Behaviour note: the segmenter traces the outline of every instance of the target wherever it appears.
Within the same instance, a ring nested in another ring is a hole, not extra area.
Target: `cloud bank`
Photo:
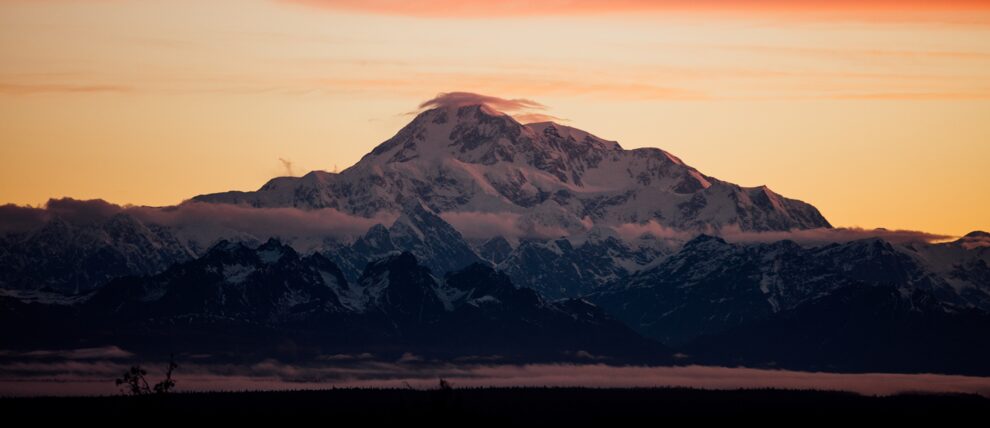
[[[46,222],[58,218],[73,224],[86,226],[106,221],[117,214],[126,214],[144,223],[170,227],[183,236],[204,244],[223,238],[243,237],[261,240],[272,237],[309,239],[315,245],[325,237],[348,240],[363,234],[375,224],[392,225],[399,213],[382,213],[370,218],[351,215],[331,208],[307,210],[289,207],[265,208],[216,203],[190,202],[168,207],[123,206],[100,200],[81,200],[63,198],[49,200],[44,207],[17,206],[11,204],[0,206],[0,234],[29,232],[43,227]],[[738,226],[731,225],[707,233],[721,237],[729,242],[744,244],[791,240],[807,246],[841,243],[862,239],[879,238],[895,244],[944,242],[956,237],[920,231],[852,228],[815,229],[765,232],[742,231]],[[469,240],[480,240],[500,236],[513,241],[521,239],[552,239],[574,235],[574,230],[590,230],[595,224],[587,218],[570,231],[566,228],[541,224],[519,213],[505,212],[444,212],[439,215]],[[645,223],[627,223],[615,225],[597,225],[612,228],[621,239],[632,242],[644,237],[663,240],[686,241],[698,235],[699,231],[688,231],[670,228],[652,220]],[[990,246],[990,239],[980,233],[963,239],[966,248]]]
[[[522,98],[507,99],[488,95],[477,94],[472,92],[441,92],[434,97],[419,104],[419,110],[435,108],[455,108],[476,105],[481,105],[495,111],[508,114],[521,123],[527,123],[553,121],[566,121],[568,120],[531,110],[546,110],[546,106],[530,99]]]
[[[452,226],[468,239],[487,239],[497,236],[501,236],[511,241],[527,238],[550,239],[570,235],[565,228],[544,225],[528,220],[521,214],[509,212],[492,213],[484,212],[466,212],[444,212],[440,214],[441,218]]]
[[[125,211],[145,222],[189,230],[224,230],[248,233],[257,237],[321,237],[350,238],[364,233],[371,227],[379,223],[389,225],[395,221],[397,214],[383,213],[371,218],[366,218],[352,215],[330,208],[307,210],[287,207],[277,208],[257,208],[239,205],[193,202],[188,202],[175,207],[157,208],[143,207],[129,208]]]
[[[823,228],[785,231],[758,232],[742,231],[736,226],[722,228],[718,235],[729,242],[742,243],[758,243],[791,240],[804,245],[821,245],[831,243],[841,243],[864,239],[879,238],[894,244],[919,243],[928,243],[944,241],[953,238],[952,236],[919,231],[903,230],[848,228],[839,228],[827,229]]]
[[[546,110],[546,106],[533,100],[520,98],[516,99],[508,99],[469,92],[448,92],[439,94],[435,97],[422,103],[418,106],[420,110],[435,108],[455,108],[473,105],[482,105],[496,111],[509,114],[519,121],[525,123],[548,121],[567,121],[565,119],[531,110]]]
[[[545,106],[537,102],[526,99],[507,99],[468,92],[449,92],[439,94],[435,97],[420,104],[418,108],[423,109],[442,107],[460,107],[481,104],[486,105],[497,110],[508,111],[515,111],[529,109],[545,109]]]
[[[970,250],[980,248],[985,248],[990,247],[990,233],[979,231],[975,231],[963,237],[957,241],[963,248]]]
[[[652,237],[658,239],[669,239],[686,240],[691,238],[696,235],[690,232],[668,228],[662,225],[655,220],[650,220],[649,222],[643,223],[626,223],[612,227],[620,237],[627,241],[632,241],[644,237]]]
[[[397,359],[377,359],[365,354],[348,357],[339,355],[309,364],[290,364],[272,360],[241,364],[213,364],[182,360],[178,387],[180,391],[321,389],[333,387],[388,388],[433,388],[438,378],[448,379],[454,387],[589,387],[612,388],[651,387],[685,387],[711,389],[765,388],[837,390],[872,395],[889,395],[906,392],[972,393],[990,397],[990,378],[958,375],[869,373],[851,374],[708,366],[618,366],[602,364],[523,364],[461,363],[434,361],[407,353]],[[127,368],[131,361],[119,358],[54,360],[29,356],[0,362],[0,395],[80,395],[113,394],[115,386],[109,381]],[[152,378],[159,377],[162,366],[146,365]],[[46,355],[53,351],[32,351],[25,354]],[[475,362],[494,359],[475,357]],[[57,351],[70,354],[79,352]]]
[[[106,221],[119,214],[126,214],[146,224],[165,226],[187,232],[202,241],[208,241],[234,235],[247,235],[259,239],[271,237],[306,237],[315,239],[325,237],[348,239],[364,233],[372,226],[379,223],[390,226],[399,215],[391,213],[384,213],[368,218],[351,215],[331,208],[307,210],[295,208],[256,208],[247,206],[215,203],[190,202],[168,207],[122,206],[99,200],[81,200],[64,198],[49,200],[44,207],[26,207],[9,204],[0,207],[0,233],[27,232],[43,227],[45,223],[57,217],[72,224],[86,226]]]
[[[544,1],[511,1],[497,2],[481,0],[428,0],[411,2],[382,0],[282,0],[286,2],[337,11],[418,17],[473,18],[542,16],[575,16],[617,13],[684,12],[732,12],[757,13],[780,12],[792,13],[823,12],[843,13],[852,12],[938,12],[983,11],[990,10],[986,1],[972,0],[920,1],[888,0],[825,0],[805,1],[781,0],[570,0]]]
[[[552,122],[565,122],[570,120],[563,118],[547,114],[539,113],[523,113],[512,115],[515,119],[522,123],[527,123]]]
[[[708,230],[703,233],[720,237],[729,242],[743,244],[765,243],[790,240],[802,245],[810,246],[849,242],[858,240],[878,238],[896,244],[943,242],[954,238],[954,236],[911,230],[868,229],[851,227],[804,229],[798,229],[786,231],[744,231],[734,224],[717,230]],[[654,220],[644,223],[625,223],[613,227],[617,234],[626,241],[632,241],[645,236],[660,239],[668,239],[680,241],[687,241],[697,236],[701,232],[675,229],[666,227]]]

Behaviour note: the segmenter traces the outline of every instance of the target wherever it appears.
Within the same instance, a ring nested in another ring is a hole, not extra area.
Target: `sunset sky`
[[[749,0],[430,2],[282,0],[141,1],[115,0],[0,0],[0,203],[39,204],[51,197],[102,198],[119,204],[172,205],[200,193],[256,189],[272,176],[347,168],[409,121],[418,104],[442,92],[467,91],[507,98],[527,98],[547,107],[526,112],[550,115],[628,148],[659,146],[707,174],[746,186],[766,185],[781,194],[815,204],[834,225],[909,229],[958,235],[990,225],[990,1],[795,1]]]

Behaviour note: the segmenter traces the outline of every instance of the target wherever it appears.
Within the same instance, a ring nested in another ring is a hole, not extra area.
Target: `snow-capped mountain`
[[[579,297],[590,293],[608,284],[614,284],[645,268],[655,261],[669,254],[674,244],[652,238],[645,238],[637,242],[625,242],[608,229],[596,227],[587,233],[570,237],[550,240],[522,240],[515,249],[508,248],[509,252],[492,259],[498,269],[510,276],[515,284],[531,288],[550,298]],[[494,248],[507,249],[494,238],[482,247],[486,254],[498,254]]]
[[[436,275],[442,276],[446,272],[458,270],[481,260],[459,232],[437,215],[416,201],[404,207],[402,213],[390,227],[379,224],[371,227],[368,232],[351,243],[328,241],[323,253],[340,266],[348,280],[355,281],[360,276],[368,263],[392,254],[406,251],[411,253]]]
[[[731,243],[705,232],[770,231],[831,227],[813,206],[775,194],[765,187],[745,188],[706,176],[660,149],[628,149],[580,130],[548,122],[525,125],[484,105],[427,110],[352,167],[338,174],[320,172],[274,179],[257,191],[205,195],[177,207],[128,209],[99,201],[53,201],[75,209],[10,208],[38,221],[0,236],[0,335],[9,346],[127,345],[159,352],[163,343],[228,354],[291,349],[293,353],[414,350],[447,356],[494,354],[559,359],[564,355],[641,356],[656,362],[672,355],[661,343],[677,345],[682,362],[774,366],[804,369],[926,371],[990,374],[983,361],[990,358],[990,234],[976,231],[950,243],[892,243],[878,238],[816,246],[791,242]],[[347,233],[333,233],[338,223],[357,224]],[[314,222],[321,227],[277,227]]]
[[[650,148],[626,150],[614,141],[608,141],[581,130],[549,122],[523,125],[511,117],[481,105],[458,107],[443,107],[422,112],[390,139],[381,144],[354,165],[338,174],[315,171],[298,178],[284,177],[271,180],[256,192],[230,192],[197,196],[194,201],[239,204],[261,207],[333,208],[367,218],[383,211],[398,212],[411,201],[419,201],[436,213],[495,213],[514,220],[522,234],[550,237],[564,233],[588,230],[590,224],[607,226],[655,221],[667,227],[696,230],[714,230],[733,224],[745,231],[781,230],[831,227],[814,206],[773,193],[766,186],[745,188],[704,175],[664,150]]]
[[[504,237],[498,236],[482,243],[475,248],[455,229],[426,207],[416,203],[405,208],[403,213],[390,228],[379,224],[351,243],[328,242],[323,253],[340,267],[349,281],[356,281],[369,262],[404,251],[410,252],[435,275],[440,276],[460,269],[472,263],[483,262],[506,273],[517,286],[530,288],[549,298],[580,297],[603,285],[616,281],[642,269],[658,258],[669,253],[675,244],[650,238],[630,243],[621,239],[610,229],[597,227],[586,233],[558,239],[523,239],[515,248]]]
[[[807,248],[790,241],[745,245],[728,243],[717,237],[702,235],[685,244],[682,249],[653,267],[635,274],[626,280],[604,287],[590,298],[644,334],[667,343],[680,344],[703,335],[715,334],[740,324],[770,317],[846,288],[891,287],[908,297],[918,292],[928,295],[948,312],[969,307],[990,313],[990,281],[984,280],[989,272],[984,254],[970,249],[969,256],[955,255],[950,267],[938,267],[931,262],[937,255],[958,249],[958,243],[899,246],[879,239],[871,239]]]
[[[263,324],[283,322],[328,312],[340,312],[347,309],[339,297],[347,295],[348,285],[339,269],[329,260],[318,253],[302,257],[291,248],[273,239],[255,248],[250,248],[241,243],[220,242],[200,258],[174,266],[159,274],[148,277],[126,277],[115,280],[93,293],[85,303],[87,308],[96,308],[109,317],[151,319],[161,322],[182,318],[185,322],[204,321],[245,322]]]
[[[84,292],[102,285],[111,279],[122,276],[157,273],[174,263],[189,260],[195,256],[194,251],[174,235],[168,228],[152,224],[146,224],[125,213],[120,213],[105,219],[86,221],[71,221],[55,216],[37,230],[0,236],[0,289],[37,290],[45,288],[64,293]]]
[[[74,302],[26,302],[0,294],[0,329],[6,346],[66,346],[62,341],[111,344],[147,351],[166,351],[177,346],[187,352],[242,351],[259,357],[291,340],[302,352],[394,351],[452,355],[499,355],[505,358],[579,359],[584,355],[669,362],[672,353],[659,343],[642,338],[592,304],[578,299],[548,301],[532,290],[514,286],[508,277],[478,262],[438,280],[409,252],[396,253],[369,263],[358,280],[350,284],[334,263],[319,253],[303,256],[274,239],[254,248],[239,243],[219,242],[200,258],[175,265],[161,273],[149,276],[120,278]],[[29,331],[17,330],[26,321],[36,326]]]
[[[990,341],[987,333],[990,329],[990,313],[973,307],[948,306],[933,293],[922,289],[883,284],[861,284],[841,288],[823,296],[767,317],[740,323],[717,333],[702,336],[680,347],[696,363],[836,372],[948,373],[981,376],[990,375]]]
[[[986,333],[990,327],[990,272],[987,247],[972,245],[983,235],[975,233],[952,243],[895,245],[878,238],[805,248],[789,240],[758,244],[734,244],[704,234],[686,243],[678,252],[625,279],[601,288],[587,297],[642,334],[673,345],[700,363],[834,371],[879,371],[990,374],[985,362],[990,356],[990,342]]]

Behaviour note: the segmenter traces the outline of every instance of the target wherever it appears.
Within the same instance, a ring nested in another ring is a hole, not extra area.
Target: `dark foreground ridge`
[[[788,417],[843,418],[851,416],[882,417],[886,420],[928,418],[937,418],[942,422],[989,414],[990,399],[975,395],[951,394],[906,394],[880,397],[866,396],[853,393],[806,390],[754,389],[744,390],[707,390],[680,388],[594,389],[590,388],[499,388],[414,390],[410,389],[339,389],[315,391],[186,393],[147,396],[0,398],[0,411],[7,417],[37,418],[52,415],[52,408],[60,415],[121,420],[136,420],[153,417],[180,417],[184,420],[219,417],[229,420],[268,418],[315,417],[338,424],[342,422],[427,422],[431,424],[486,425],[524,422],[569,423],[575,425],[643,421],[667,421],[679,417],[721,418],[747,416],[783,421]]]

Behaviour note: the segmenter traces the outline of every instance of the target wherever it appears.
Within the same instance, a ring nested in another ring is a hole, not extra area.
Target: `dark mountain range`
[[[33,290],[48,288],[68,293],[84,292],[102,285],[111,279],[126,275],[157,273],[176,262],[186,261],[194,257],[194,251],[179,239],[166,227],[144,223],[127,214],[121,213],[104,219],[83,222],[71,221],[58,217],[52,218],[37,230],[0,236],[0,289]]]
[[[730,244],[716,237],[700,236],[687,243],[680,251],[653,267],[587,297],[644,335],[669,343],[692,356],[710,362],[819,370],[892,371],[924,371],[990,374],[986,361],[990,356],[990,284],[980,281],[968,282],[962,278],[981,278],[988,273],[985,252],[962,249],[963,242],[899,247],[878,239],[806,248],[789,241],[752,245]],[[968,257],[956,255],[954,267],[941,269],[931,261],[946,252],[969,251]]]
[[[120,278],[73,302],[28,302],[1,296],[4,347],[111,344],[149,352],[165,352],[177,348],[185,352],[232,353],[261,356],[291,345],[293,354],[314,355],[347,352],[413,353],[445,357],[470,356],[498,357],[508,361],[542,359],[559,360],[597,358],[619,361],[670,361],[673,353],[658,343],[644,339],[591,304],[577,298],[550,302],[528,288],[516,288],[506,276],[478,262],[438,280],[407,251],[370,262],[356,283],[349,283],[334,263],[319,253],[303,256],[278,241],[272,240],[256,248],[225,241],[213,247],[202,258],[175,265],[158,275]],[[19,328],[27,322],[35,326],[28,331]]]
[[[0,235],[0,348],[115,345],[156,352],[176,348],[214,355],[318,355],[349,352],[414,353],[441,357],[492,356],[514,360],[672,361],[669,345],[682,354],[677,361],[825,370],[924,371],[988,374],[990,291],[990,235],[978,231],[950,243],[892,243],[878,238],[815,246],[784,240],[761,243],[730,243],[702,232],[729,236],[728,229],[752,234],[832,227],[813,206],[777,195],[765,187],[745,188],[706,176],[661,149],[627,149],[578,129],[552,123],[524,124],[484,106],[429,109],[346,171],[274,179],[257,191],[204,195],[178,207],[129,210],[102,202],[102,216],[62,217],[52,209],[35,226]],[[264,232],[239,230],[238,223],[165,225],[154,220],[192,205],[223,208],[214,217],[266,213]],[[339,221],[358,220],[361,228],[349,235],[278,234],[280,223],[313,221],[312,211],[332,212]]]

